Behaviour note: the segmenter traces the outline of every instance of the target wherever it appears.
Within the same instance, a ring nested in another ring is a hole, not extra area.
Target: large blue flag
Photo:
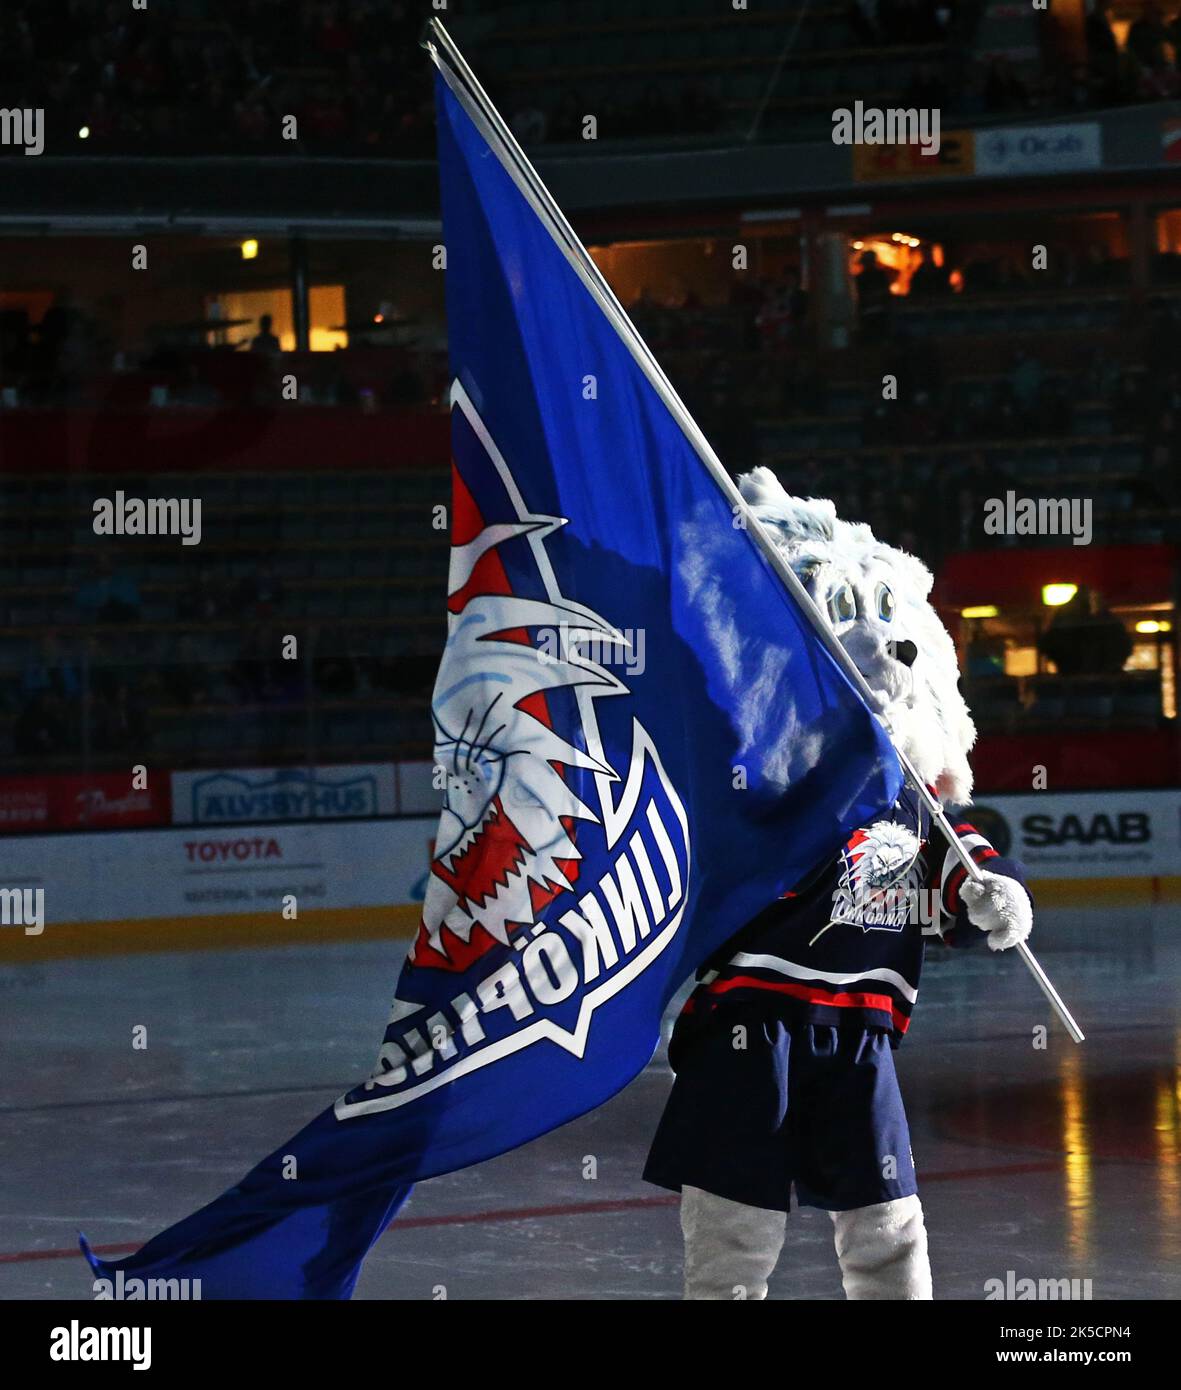
[[[662,1012],[683,980],[742,926],[896,798],[901,774],[886,735],[818,639],[743,521],[732,494],[694,448],[590,267],[458,79],[444,68],[436,87],[453,397],[453,495],[447,641],[433,697],[435,760],[444,799],[420,926],[399,981],[375,1072],[257,1166],[239,1185],[117,1265],[90,1258],[100,1276],[201,1278],[203,1297],[338,1298],[350,1295],[363,1258],[418,1180],[473,1164],[515,1147],[603,1103],[643,1069],[657,1045]]]

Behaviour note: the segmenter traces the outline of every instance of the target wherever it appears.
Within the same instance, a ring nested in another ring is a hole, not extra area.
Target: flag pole
[[[816,633],[822,644],[889,734],[902,769],[972,880],[982,881],[982,872],[954,831],[940,803],[894,740],[879,699],[827,624],[820,611],[749,506],[552,196],[441,22],[435,17],[426,24],[421,42],[444,80],[547,229],[676,421],[700,459]],[[1039,987],[1076,1044],[1084,1041],[1083,1033],[1030,949],[1021,941],[1016,948]]]

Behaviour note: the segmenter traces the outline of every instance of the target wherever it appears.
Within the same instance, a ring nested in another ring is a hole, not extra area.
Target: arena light
[[[999,610],[995,605],[984,604],[966,607],[961,610],[961,617],[967,619],[973,619],[994,618],[999,616]]]
[[[246,239],[241,244],[241,255],[243,260],[251,260],[257,258],[259,250],[259,242],[255,239]]]
[[[1043,586],[1041,593],[1043,605],[1053,607],[1062,606],[1070,602],[1078,592],[1078,586],[1073,583],[1051,583]]]
[[[1172,629],[1172,623],[1166,620],[1158,620],[1146,619],[1135,622],[1134,629],[1138,634],[1150,635],[1161,633],[1169,633]]]

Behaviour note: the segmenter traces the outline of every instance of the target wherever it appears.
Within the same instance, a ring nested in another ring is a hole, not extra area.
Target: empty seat
[[[330,711],[325,718],[323,726],[323,741],[335,747],[356,746],[364,742],[364,725],[359,711]]]
[[[1114,700],[1110,693],[1095,692],[1079,694],[1067,702],[1066,711],[1069,716],[1099,722],[1110,720],[1114,710]]]
[[[316,620],[327,620],[343,616],[339,592],[328,588],[320,588],[307,590],[303,610],[309,618]]]
[[[1114,710],[1114,716],[1116,724],[1127,723],[1148,726],[1156,723],[1163,716],[1160,697],[1152,692],[1117,697]]]

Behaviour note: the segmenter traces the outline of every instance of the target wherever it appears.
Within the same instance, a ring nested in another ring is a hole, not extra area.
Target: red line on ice
[[[471,1224],[487,1224],[543,1218],[615,1213],[674,1205],[680,1200],[674,1193],[669,1195],[481,1211],[399,1219],[386,1229],[409,1229]],[[1039,1161],[1014,1164],[926,1173],[922,1175],[922,1183],[1056,1171],[1062,1167],[1061,1161]],[[0,1264],[8,1264],[82,1257],[77,1246],[63,1249],[29,1250],[0,1253]],[[145,1241],[92,1247],[95,1254],[105,1257],[134,1253]]]

